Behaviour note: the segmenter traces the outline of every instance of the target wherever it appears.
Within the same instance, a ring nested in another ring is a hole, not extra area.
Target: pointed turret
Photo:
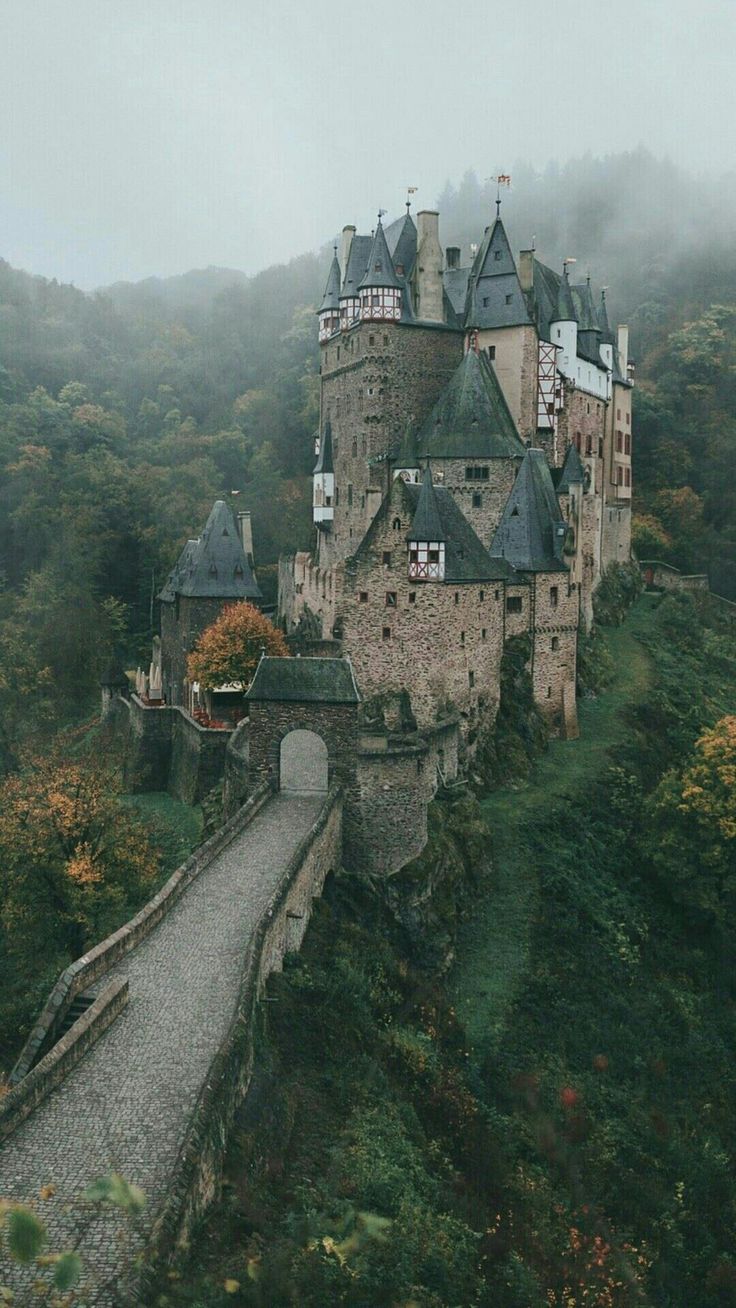
[[[552,322],[577,322],[577,315],[574,305],[568,273],[568,265],[565,263],[559,289],[555,316]]]
[[[492,556],[505,558],[518,572],[550,572],[568,570],[563,558],[566,529],[545,454],[541,449],[532,448],[527,450],[492,543],[490,552]]]
[[[426,467],[414,517],[408,536],[409,556],[409,578],[413,580],[443,580],[445,573],[445,539],[430,468]]]
[[[394,268],[379,214],[378,221],[365,273],[358,287],[360,303],[360,316],[362,320],[397,321],[401,316],[401,283]]]
[[[418,438],[421,455],[435,458],[522,458],[525,450],[494,370],[484,355],[469,348],[419,432]]]
[[[334,253],[321,306],[318,312],[319,326],[319,338],[320,342],[328,339],[330,335],[339,330],[339,300],[341,281],[340,267],[337,255],[337,248],[335,245]]]
[[[263,597],[244,551],[236,523],[229,506],[220,499],[214,505],[201,536],[197,540],[188,542],[160,594],[160,598],[165,602],[172,602],[177,595],[190,598],[214,597],[224,599],[247,599],[256,601]]]
[[[471,269],[468,285],[465,326],[469,329],[487,330],[527,324],[531,321],[527,304],[519,279],[515,262],[502,220],[498,216],[491,227],[487,228]]]
[[[579,304],[577,345],[578,343],[578,354],[600,366],[601,360],[600,354],[601,332],[596,309],[593,300],[590,282],[590,276],[582,286],[575,288],[575,294]]]
[[[568,274],[568,265],[566,260],[560,281],[557,298],[557,303],[550,322],[551,342],[558,347],[557,366],[564,375],[571,375],[576,365],[578,328],[577,316]]]
[[[563,464],[560,470],[556,488],[558,495],[569,494],[571,485],[583,485],[585,481],[585,472],[576,444],[571,444],[567,450]]]
[[[327,418],[320,441],[318,455],[313,474],[313,520],[320,529],[327,530],[334,519],[334,473],[331,422]]]
[[[345,244],[343,253],[344,269],[339,298],[340,326],[341,330],[346,330],[359,320],[360,312],[359,285],[366,271],[369,257],[373,242],[370,236],[357,236],[351,227],[352,234],[349,243]]]
[[[603,288],[597,314],[598,324],[601,331],[601,339],[603,343],[615,345],[615,336],[611,329],[608,315],[606,297],[606,288]]]

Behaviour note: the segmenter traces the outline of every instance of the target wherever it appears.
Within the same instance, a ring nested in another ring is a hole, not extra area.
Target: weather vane
[[[408,186],[407,189],[407,199],[405,203],[406,205],[407,213],[409,212],[411,204],[411,196],[417,192],[418,188],[415,186]]]

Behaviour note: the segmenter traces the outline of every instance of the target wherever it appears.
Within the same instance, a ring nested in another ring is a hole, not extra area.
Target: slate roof
[[[313,471],[313,475],[318,473],[325,474],[334,473],[333,454],[331,422],[329,418],[325,422],[322,436],[320,442],[320,448],[316,463]]]
[[[347,264],[340,294],[340,298],[358,298],[358,287],[366,271],[373,241],[370,236],[355,235],[352,240],[348,257]]]
[[[322,302],[318,312],[321,313],[330,310],[337,310],[340,291],[340,265],[335,252],[331,265]]]
[[[386,241],[394,266],[403,266],[405,275],[410,275],[416,257],[417,247],[417,230],[411,215],[407,212],[384,229]]]
[[[467,351],[418,433],[418,447],[423,456],[445,458],[494,458],[523,457],[524,448],[494,370],[484,354],[480,354],[471,349]]]
[[[470,328],[489,329],[526,324],[531,321],[528,306],[517,275],[516,266],[503,223],[499,217],[486,231],[470,272],[466,302],[466,326]]]
[[[245,554],[232,512],[224,501],[220,500],[215,503],[200,538],[187,543],[158,597],[165,602],[173,602],[177,594],[186,597],[207,597],[229,599],[260,599],[261,593]]]
[[[503,558],[491,556],[458,506],[450,491],[443,487],[433,486],[434,505],[439,521],[440,537],[431,537],[445,542],[445,584],[492,580],[519,581],[508,561]],[[424,487],[402,483],[404,492],[416,516]],[[426,537],[415,537],[409,533],[412,539],[429,539]]]
[[[407,539],[419,542],[445,541],[444,529],[441,522],[434,489],[431,471],[428,465],[425,469],[411,527],[407,535]]]
[[[536,322],[538,333],[542,339],[549,341],[551,338],[550,323],[555,320],[561,279],[560,275],[535,258],[533,265],[533,291],[527,293],[527,301]]]
[[[443,284],[445,293],[457,318],[462,322],[464,321],[468,287],[468,281],[471,270],[469,266],[463,268],[445,269],[443,275]]]
[[[602,343],[614,345],[616,341],[615,335],[610,326],[608,315],[605,290],[601,290],[601,298],[598,309],[598,322],[601,332]]]
[[[557,302],[554,315],[551,321],[577,321],[578,316],[566,267],[559,282]]]
[[[358,704],[361,698],[356,684],[352,666],[348,659],[337,658],[281,657],[262,656],[250,687],[245,696],[245,700],[257,702],[289,702],[335,704]]]
[[[531,448],[527,450],[491,546],[491,556],[504,558],[519,572],[561,572],[569,570],[561,557],[565,534],[565,527],[548,463],[543,450]]]
[[[576,446],[572,443],[568,448],[562,466],[557,473],[556,484],[557,494],[568,494],[572,484],[584,484],[585,471]]]
[[[359,289],[380,288],[401,288],[401,283],[395,272],[393,261],[389,252],[384,231],[379,217],[365,273],[359,284]]]

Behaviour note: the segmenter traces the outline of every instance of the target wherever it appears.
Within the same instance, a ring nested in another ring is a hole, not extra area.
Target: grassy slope
[[[457,1011],[473,1044],[482,1048],[495,1045],[526,966],[532,920],[538,904],[538,887],[526,837],[536,821],[545,819],[569,798],[584,797],[586,785],[607,766],[609,749],[622,741],[627,731],[621,711],[644,696],[651,681],[650,660],[637,636],[650,630],[653,608],[651,599],[643,596],[623,627],[607,630],[606,637],[616,667],[613,683],[600,696],[579,702],[581,734],[579,741],[553,741],[545,754],[538,759],[525,789],[501,789],[483,800],[483,813],[493,832],[495,876],[492,891],[462,928],[457,945],[457,959],[450,983]]]

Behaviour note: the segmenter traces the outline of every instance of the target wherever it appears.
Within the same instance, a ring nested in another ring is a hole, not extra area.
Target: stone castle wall
[[[215,620],[226,605],[235,601],[218,598],[190,598],[180,595],[174,602],[162,602],[160,619],[161,631],[163,691],[168,704],[182,704],[187,658],[201,633]]]
[[[495,348],[495,356],[491,361],[508,405],[522,439],[535,440],[537,428],[538,342],[536,330],[531,326],[515,326],[478,332],[478,345],[480,349]]]
[[[434,481],[451,492],[454,499],[484,545],[489,549],[501,518],[522,459],[433,459],[429,460]],[[466,480],[467,466],[479,466],[489,467],[489,481]]]
[[[127,700],[118,699],[110,728],[124,750],[124,776],[126,788],[136,793],[165,790],[185,803],[196,804],[224,777],[226,746],[233,731],[229,728],[204,728],[178,706],[147,707],[136,695]]]
[[[563,727],[564,691],[566,686],[575,687],[578,620],[580,596],[576,587],[568,584],[568,573],[537,573],[534,578],[533,613],[532,683],[535,702],[555,732],[560,732]]]

